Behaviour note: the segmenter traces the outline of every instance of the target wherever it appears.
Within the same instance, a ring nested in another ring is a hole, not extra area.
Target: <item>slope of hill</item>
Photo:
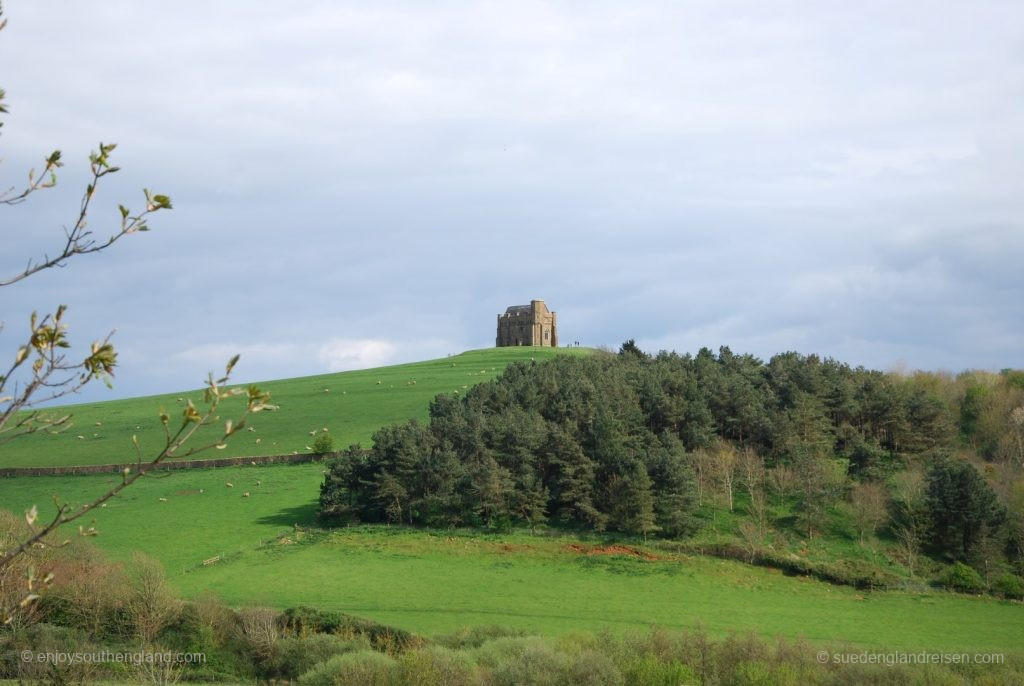
[[[196,457],[203,458],[281,454],[308,452],[313,439],[310,433],[327,429],[338,450],[354,443],[368,443],[372,433],[383,425],[412,418],[426,419],[429,402],[437,393],[459,391],[495,377],[512,361],[542,360],[558,354],[589,354],[589,348],[503,348],[472,350],[449,358],[370,369],[279,380],[255,384],[272,394],[272,401],[281,409],[253,416],[250,430],[237,435],[224,450],[207,452]],[[58,435],[38,434],[20,438],[0,450],[0,467],[35,467],[118,463],[134,461],[131,436],[139,436],[145,456],[160,450],[162,431],[157,415],[162,406],[174,417],[187,398],[200,395],[195,391],[63,407],[52,411],[73,414],[73,427]],[[225,419],[240,414],[241,401],[224,403],[222,414]]]
[[[551,635],[577,630],[703,627],[716,637],[751,630],[767,637],[847,642],[858,651],[867,648],[1018,653],[1024,620],[1019,603],[941,592],[861,591],[737,562],[671,552],[630,539],[546,531],[542,533],[415,529],[378,525],[319,531],[316,514],[323,464],[245,466],[172,472],[167,478],[143,479],[94,514],[98,535],[88,540],[120,561],[140,551],[163,562],[170,582],[188,599],[210,592],[233,606],[289,607],[301,604],[355,614],[426,634],[497,624]],[[38,504],[41,520],[53,515],[52,494],[75,507],[109,487],[115,475],[0,478],[0,504],[16,513]]]

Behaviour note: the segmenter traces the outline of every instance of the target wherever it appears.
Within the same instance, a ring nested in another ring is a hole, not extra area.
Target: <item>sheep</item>
[[[247,498],[250,497],[250,493],[249,491],[245,491],[242,496],[243,498]]]
[[[324,388],[323,391],[325,393],[329,393],[329,389],[328,388]]]
[[[260,444],[262,439],[260,438],[258,438],[255,440],[255,444],[258,445]]]
[[[231,488],[235,487],[234,486],[233,483],[229,482],[226,482],[226,487]]]
[[[201,494],[205,493],[205,489],[201,488],[199,490],[200,495]]]
[[[328,432],[328,428],[327,427],[323,427],[322,430],[324,432]]]
[[[95,424],[97,426],[102,426],[102,422],[98,421],[96,421]]]
[[[159,501],[163,502],[167,502],[167,498],[165,497],[161,497],[160,496]]]
[[[310,436],[314,436],[316,435],[316,431],[314,430],[308,432]]]
[[[257,480],[256,482],[256,486],[261,486],[261,480]]]
[[[84,435],[77,435],[77,439],[82,440],[86,439],[85,438]]]
[[[382,383],[382,381],[381,380],[377,380],[377,385],[381,385]]]

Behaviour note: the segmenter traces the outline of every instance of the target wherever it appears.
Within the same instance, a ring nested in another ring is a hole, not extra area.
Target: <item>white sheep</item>
[[[235,487],[234,486],[233,483],[229,482],[226,482],[226,487],[231,488]]]

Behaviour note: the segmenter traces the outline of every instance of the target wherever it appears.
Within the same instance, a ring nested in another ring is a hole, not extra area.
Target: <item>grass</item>
[[[589,354],[591,348],[505,348],[478,349],[443,359],[371,369],[289,379],[255,384],[272,393],[272,402],[280,406],[279,411],[256,414],[249,423],[256,431],[245,431],[236,436],[224,450],[203,452],[198,458],[306,453],[313,440],[309,432],[328,428],[338,450],[356,442],[367,445],[373,432],[385,424],[414,418],[426,420],[429,403],[437,393],[461,391],[477,383],[494,378],[512,361],[542,360],[558,354]],[[54,408],[53,414],[72,413],[74,427],[59,435],[37,434],[20,438],[0,449],[0,467],[58,466],[134,462],[131,435],[138,435],[146,455],[156,452],[162,445],[162,429],[157,417],[162,406],[174,417],[189,396],[197,400],[201,394],[194,391]],[[223,419],[241,414],[242,402],[236,398],[222,405]]]
[[[656,625],[672,628],[705,627],[711,634],[750,630],[765,636],[848,642],[854,646],[965,652],[1018,652],[1024,617],[1020,604],[943,593],[863,592],[728,561],[648,549],[658,559],[584,554],[598,539],[518,533],[494,535],[368,527],[318,532],[315,515],[323,465],[305,464],[197,469],[147,477],[95,514],[96,544],[118,559],[140,550],[162,560],[174,585],[187,597],[211,590],[233,605],[264,604],[280,608],[304,604],[352,613],[429,635],[474,625],[501,624],[547,634],[607,627],[615,630]],[[338,447],[367,440],[380,425],[413,417],[425,419],[430,398],[495,377],[510,361],[586,351],[504,348],[469,352],[443,360],[265,383],[282,410],[255,418],[254,428],[215,456],[304,452],[312,431],[328,427]],[[90,464],[126,461],[132,433],[153,446],[158,407],[176,408],[183,393],[74,407],[77,428],[59,436],[30,436],[0,450],[0,466]],[[54,494],[74,506],[89,501],[115,483],[113,475],[22,477],[0,480],[0,506],[18,512],[38,504],[42,521],[52,514]],[[841,536],[811,546],[810,554],[828,557],[858,546]],[[711,535],[734,532],[738,515],[718,512],[711,521]]]
[[[430,635],[470,625],[501,624],[549,634],[606,627],[617,630],[655,624],[671,628],[703,626],[713,634],[755,629],[760,635],[847,642],[859,646],[975,652],[1018,651],[1024,620],[1020,604],[943,593],[874,592],[870,594],[729,561],[650,550],[660,559],[649,561],[625,555],[584,555],[570,548],[573,543],[591,547],[599,540],[520,533],[496,535],[419,531],[381,526],[340,529],[325,533],[301,531],[314,525],[321,464],[230,467],[176,472],[162,478],[146,478],[96,515],[97,544],[119,558],[139,549],[164,561],[173,584],[188,597],[210,590],[232,605],[264,604],[281,608],[302,604],[348,612]],[[106,476],[80,477],[22,477],[0,481],[0,502],[16,512],[36,502],[45,518],[49,493],[58,492],[69,502],[79,503],[109,484]],[[202,560],[221,555],[219,562],[203,567]]]

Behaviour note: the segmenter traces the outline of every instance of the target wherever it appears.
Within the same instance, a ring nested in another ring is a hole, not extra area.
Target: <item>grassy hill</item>
[[[418,530],[380,526],[344,528],[329,532],[301,532],[314,525],[322,464],[229,467],[172,472],[168,477],[142,480],[96,514],[95,525],[101,534],[91,540],[118,559],[138,550],[162,560],[173,585],[190,598],[211,591],[232,605],[265,605],[281,608],[302,604],[347,612],[428,634],[474,625],[500,624],[550,634],[580,630],[703,626],[714,635],[750,630],[769,636],[844,641],[856,646],[962,651],[1018,651],[1024,620],[1020,604],[941,592],[864,592],[729,561],[667,552],[632,541],[603,551],[623,554],[585,554],[603,540],[544,535]],[[48,496],[58,492],[67,502],[80,503],[106,487],[112,476],[24,477],[0,480],[0,503],[16,512],[38,503],[42,519],[53,509]],[[630,551],[647,552],[655,560],[638,557]],[[204,566],[203,561],[220,555],[216,564]]]
[[[161,560],[173,585],[188,598],[211,591],[232,605],[265,605],[280,608],[304,604],[351,613],[427,634],[476,625],[500,624],[550,634],[579,630],[704,626],[714,636],[749,629],[768,636],[849,642],[852,646],[962,651],[1019,651],[1018,637],[1024,634],[1024,616],[1018,603],[939,592],[864,592],[739,563],[642,546],[635,540],[543,534],[412,530],[381,525],[318,531],[316,514],[323,464],[241,466],[181,471],[144,479],[95,512],[96,545],[118,560],[140,551]],[[477,350],[443,360],[265,383],[282,410],[255,418],[255,432],[244,432],[222,455],[249,455],[303,451],[312,431],[327,427],[339,446],[366,441],[380,425],[413,417],[426,418],[428,401],[438,392],[453,391],[492,378],[512,361],[586,350],[503,349]],[[74,406],[77,427],[65,435],[30,437],[0,451],[2,465],[87,464],[124,461],[131,434],[152,435],[160,428],[155,413],[160,406],[174,408],[182,394]],[[0,480],[0,507],[19,513],[37,504],[41,521],[53,516],[53,495],[73,506],[85,503],[115,483],[115,475],[17,477]],[[710,529],[718,533],[735,527],[728,513],[718,513]],[[821,539],[824,548],[806,553],[834,556],[841,539]]]
[[[305,453],[313,438],[308,433],[328,428],[338,450],[356,442],[367,444],[373,432],[384,424],[415,418],[426,419],[429,401],[438,393],[460,391],[482,381],[494,378],[512,361],[542,360],[558,354],[588,354],[591,348],[518,348],[506,347],[470,351],[447,358],[393,366],[256,383],[272,394],[272,402],[281,409],[253,416],[250,426],[256,431],[246,431],[236,436],[225,449],[196,456],[200,458]],[[62,407],[54,412],[73,414],[73,427],[60,435],[38,434],[20,438],[0,450],[0,467],[58,466],[133,462],[134,456],[130,440],[133,434],[138,435],[146,455],[158,451],[163,431],[157,418],[161,406],[173,416],[188,397],[199,395],[194,391]],[[224,403],[221,417],[238,416],[242,407],[240,399]]]

